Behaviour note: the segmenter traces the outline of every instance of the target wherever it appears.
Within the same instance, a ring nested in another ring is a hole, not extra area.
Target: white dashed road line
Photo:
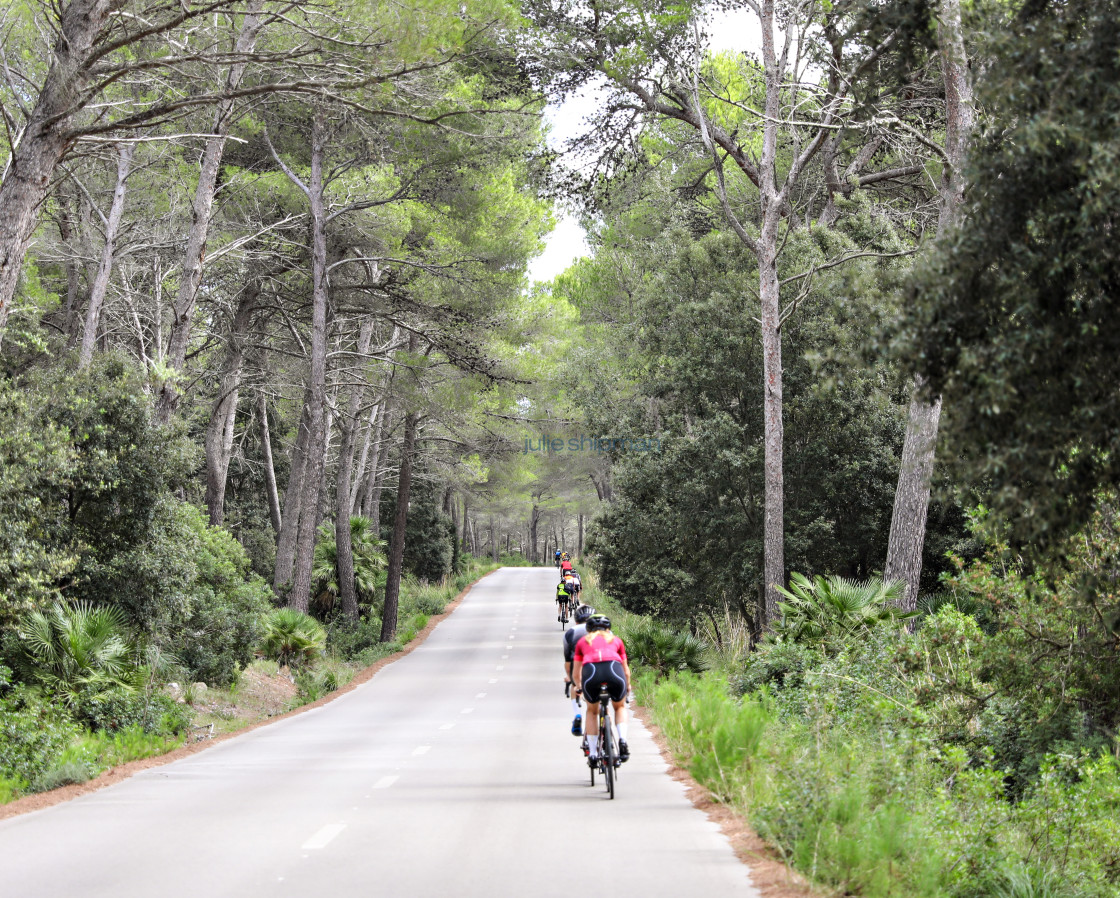
[[[340,833],[346,828],[346,824],[330,824],[322,828],[300,847],[304,850],[314,850],[323,848],[328,844]]]

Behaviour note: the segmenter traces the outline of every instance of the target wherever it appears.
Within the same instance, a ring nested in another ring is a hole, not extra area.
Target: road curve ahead
[[[656,898],[756,896],[746,872],[715,825],[689,803],[640,724],[631,724],[632,759],[621,770],[616,800],[610,801],[601,785],[591,786],[562,692],[561,632],[552,603],[556,574],[551,569],[505,568],[482,580],[419,649],[383,669],[370,682],[320,708],[274,723],[66,804],[0,822],[0,898],[225,898],[266,896],[527,898],[611,893]]]

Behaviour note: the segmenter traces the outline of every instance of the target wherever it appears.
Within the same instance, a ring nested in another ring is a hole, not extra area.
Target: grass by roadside
[[[992,755],[948,739],[917,701],[896,658],[921,637],[884,626],[830,659],[815,657],[792,642],[751,654],[725,631],[717,648],[713,633],[694,670],[686,670],[683,634],[674,635],[661,624],[625,612],[586,576],[585,601],[608,614],[627,640],[635,670],[635,691],[679,764],[718,801],[757,832],[790,867],[809,879],[822,893],[883,898],[1113,898],[1120,893],[1120,765],[1114,756],[1080,750],[1046,756],[1036,778],[1018,795],[1008,789],[1008,773]],[[677,652],[665,664],[665,645]]]

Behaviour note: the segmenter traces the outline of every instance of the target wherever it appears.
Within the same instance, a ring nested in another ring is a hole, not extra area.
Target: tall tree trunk
[[[304,474],[307,466],[309,431],[309,412],[310,392],[306,389],[297,437],[292,450],[289,469],[289,477],[285,493],[281,527],[278,535],[273,589],[278,593],[291,580],[294,563],[303,490]]]
[[[403,561],[413,460],[419,416],[417,412],[410,412],[405,415],[403,441],[401,453],[396,506],[390,545],[390,550],[380,642],[391,642],[396,636],[401,576],[403,568]]]
[[[577,556],[582,560],[584,541],[584,516],[581,512],[578,516],[578,535]]]
[[[380,528],[380,501],[383,488],[389,448],[389,438],[392,410],[388,397],[384,403],[384,409],[378,424],[378,432],[375,442],[375,451],[366,493],[363,503],[367,515],[374,523],[375,528]]]
[[[769,630],[778,616],[779,586],[785,586],[784,553],[784,473],[783,378],[781,350],[779,285],[776,262],[777,240],[777,222],[772,222],[773,234],[768,234],[765,224],[763,230],[763,252],[760,261],[760,281],[764,382],[764,499],[763,560],[764,604],[761,615],[763,628]]]
[[[469,502],[468,497],[464,496],[463,500],[462,523],[461,552],[465,553],[468,551],[469,539]]]
[[[918,378],[910,407],[891,524],[884,578],[904,582],[905,590],[899,605],[906,610],[914,610],[917,604],[929,502],[941,407],[940,396],[927,401],[922,394],[923,382]],[[959,0],[939,0],[938,39],[946,101],[946,162],[941,178],[938,235],[943,235],[954,225],[958,217],[965,187],[963,173],[969,138],[974,122],[973,97],[964,42]]]
[[[220,526],[224,519],[224,502],[245,353],[245,342],[260,294],[260,279],[251,273],[245,286],[242,290],[230,329],[220,375],[218,394],[213,406],[205,437],[205,453],[207,484],[206,498],[211,526]]]
[[[202,156],[198,180],[192,204],[192,222],[188,232],[181,268],[178,293],[174,302],[166,364],[174,371],[181,371],[184,366],[198,291],[202,279],[204,258],[219,171],[229,131],[234,118],[234,100],[224,99],[218,102],[211,128]],[[235,57],[244,57],[253,52],[262,23],[259,15],[263,0],[252,0],[248,6],[234,48]],[[162,387],[157,405],[157,415],[165,424],[178,405],[180,394],[175,382],[169,378]],[[247,66],[246,61],[236,61],[230,67],[225,78],[225,92],[237,91]]]
[[[320,110],[315,110],[312,123],[310,173],[307,189],[311,219],[312,243],[312,297],[311,360],[309,382],[309,418],[308,461],[305,468],[294,574],[288,600],[289,607],[306,612],[309,607],[315,531],[318,525],[320,492],[323,479],[326,444],[327,309],[329,297],[326,230],[327,218],[323,171],[326,134],[325,114]]]
[[[96,343],[104,299],[107,293],[114,259],[115,242],[124,208],[127,179],[130,175],[136,144],[124,143],[119,146],[116,183],[109,214],[105,222],[105,237],[97,273],[91,288],[79,356],[79,366],[83,368],[90,364]]]
[[[67,295],[62,317],[62,329],[66,337],[68,350],[77,344],[79,312],[81,301],[81,268],[78,261],[80,254],[77,218],[75,211],[75,198],[67,183],[59,190],[58,197],[60,209],[58,220],[59,235],[66,252]]]
[[[530,560],[532,564],[537,564],[539,559],[538,550],[538,530],[540,515],[539,507],[535,502],[532,507],[530,522],[529,533]]]
[[[370,448],[375,444],[383,405],[381,401],[371,407],[368,423],[364,429],[363,445],[353,474],[350,500],[351,514],[359,514],[362,509],[361,501],[364,494],[363,489],[367,482],[367,465],[369,461]],[[377,453],[375,449],[373,459],[376,464]]]
[[[495,529],[494,516],[490,514],[489,524],[492,560],[496,564],[498,560],[498,550],[497,533]]]
[[[83,107],[82,96],[91,75],[87,63],[91,50],[105,27],[115,4],[109,0],[71,0],[61,8],[58,40],[52,49],[51,63],[27,125],[14,148],[9,166],[0,179],[0,342],[3,337],[28,245],[36,224],[39,210],[48,194],[55,170],[73,142],[70,126],[76,113]]]
[[[335,519],[336,557],[339,596],[344,614],[353,621],[357,621],[359,612],[357,600],[350,523],[351,493],[351,471],[353,459],[354,436],[357,426],[357,416],[365,389],[364,383],[352,391],[345,418],[341,422],[341,438],[338,468],[336,476]],[[358,341],[358,354],[364,369],[373,333],[373,318],[367,318],[361,325]]]
[[[262,392],[258,394],[258,412],[259,416],[267,498],[272,526],[275,533],[279,536],[282,526],[282,519],[275,473],[268,420],[268,404],[266,395]]]

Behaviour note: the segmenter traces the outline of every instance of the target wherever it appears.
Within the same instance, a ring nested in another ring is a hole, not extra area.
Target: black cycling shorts
[[[606,683],[611,700],[617,702],[623,700],[627,693],[627,687],[624,671],[620,661],[605,661],[596,663],[588,663],[584,664],[581,671],[583,695],[584,700],[593,703],[598,703],[602,684]]]

